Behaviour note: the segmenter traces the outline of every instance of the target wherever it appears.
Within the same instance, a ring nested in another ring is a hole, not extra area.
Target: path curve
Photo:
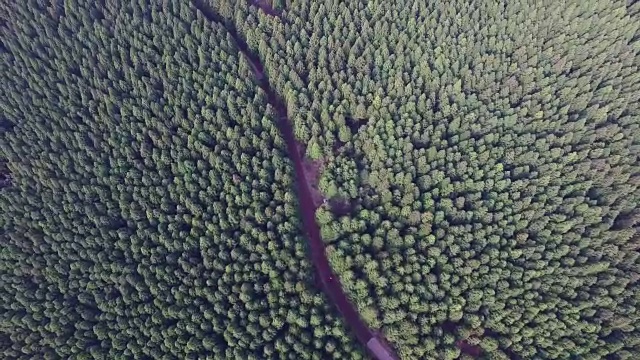
[[[284,102],[272,89],[265,74],[261,61],[249,48],[246,42],[238,33],[234,25],[221,17],[203,0],[192,0],[193,5],[209,20],[220,24],[224,26],[240,51],[251,64],[252,70],[258,84],[267,95],[267,100],[274,108],[278,116],[277,125],[285,141],[288,154],[294,165],[300,210],[307,235],[311,259],[314,265],[318,282],[327,296],[339,311],[360,343],[378,360],[393,360],[398,358],[380,333],[369,328],[364,322],[344,291],[338,277],[333,273],[326,254],[319,227],[315,219],[315,208],[310,187],[305,175],[303,163],[303,157],[298,148]]]

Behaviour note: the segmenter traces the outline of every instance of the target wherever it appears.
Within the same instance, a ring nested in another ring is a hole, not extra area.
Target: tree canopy
[[[231,25],[260,62],[273,92],[283,98],[295,135],[309,161],[323,164],[317,187],[327,201],[315,211],[331,264],[366,324],[382,332],[404,359],[637,359],[640,355],[640,2],[618,0],[554,1],[257,1],[203,0],[221,21],[211,22],[188,0],[83,2],[71,0],[0,3],[0,271],[0,354],[7,359],[61,358],[98,359],[364,359],[365,353],[316,284],[297,207],[294,174],[271,100],[254,79],[254,65],[241,54],[229,30]]]

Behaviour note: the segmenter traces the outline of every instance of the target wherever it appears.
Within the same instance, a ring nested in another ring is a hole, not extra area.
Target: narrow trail
[[[351,329],[358,340],[378,360],[387,360],[398,359],[397,355],[393,352],[379,333],[370,329],[364,322],[344,291],[338,277],[333,273],[326,254],[319,227],[315,219],[315,208],[311,190],[305,175],[303,157],[297,145],[284,101],[274,92],[265,75],[261,61],[249,48],[246,42],[238,33],[234,25],[225,20],[218,14],[203,0],[192,0],[192,4],[209,20],[224,26],[240,51],[251,64],[258,85],[267,95],[267,100],[274,108],[278,116],[277,125],[285,141],[288,154],[294,165],[299,203],[303,224],[308,236],[308,241],[311,259],[314,265],[318,282],[327,296],[339,311]]]

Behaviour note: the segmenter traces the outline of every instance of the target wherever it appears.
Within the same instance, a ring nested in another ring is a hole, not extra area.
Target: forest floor
[[[264,74],[263,66],[260,60],[249,48],[246,42],[237,32],[234,26],[220,16],[207,4],[202,0],[191,0],[195,7],[210,21],[223,25],[234,40],[239,50],[251,64],[258,85],[267,95],[267,100],[275,109],[277,116],[276,123],[285,141],[288,154],[294,165],[300,212],[305,232],[306,230],[311,259],[316,271],[316,280],[329,299],[334,305],[352,330],[355,336],[366,350],[369,341],[376,335],[364,322],[344,291],[338,277],[333,273],[325,251],[325,246],[320,233],[320,229],[315,219],[315,205],[312,187],[305,171],[305,162],[301,148],[295,138],[292,125],[290,121],[284,101],[275,93]],[[307,165],[309,175],[318,176],[313,166]],[[394,358],[398,357],[394,354],[390,354]]]

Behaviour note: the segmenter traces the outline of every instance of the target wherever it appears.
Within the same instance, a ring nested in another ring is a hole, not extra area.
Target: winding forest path
[[[278,116],[277,125],[285,141],[288,154],[294,165],[300,208],[304,227],[307,233],[311,259],[316,271],[317,280],[325,293],[341,314],[346,322],[351,328],[357,339],[379,360],[391,360],[399,358],[390,348],[380,333],[372,330],[364,322],[344,291],[338,277],[333,273],[326,254],[319,227],[315,219],[315,207],[310,186],[304,170],[304,161],[293,133],[293,129],[287,113],[287,109],[283,100],[274,91],[264,73],[263,65],[260,60],[249,48],[246,42],[237,32],[235,26],[222,18],[203,0],[191,0],[195,7],[209,20],[220,24],[224,26],[240,51],[251,64],[257,83],[267,95],[267,100],[274,108]]]

